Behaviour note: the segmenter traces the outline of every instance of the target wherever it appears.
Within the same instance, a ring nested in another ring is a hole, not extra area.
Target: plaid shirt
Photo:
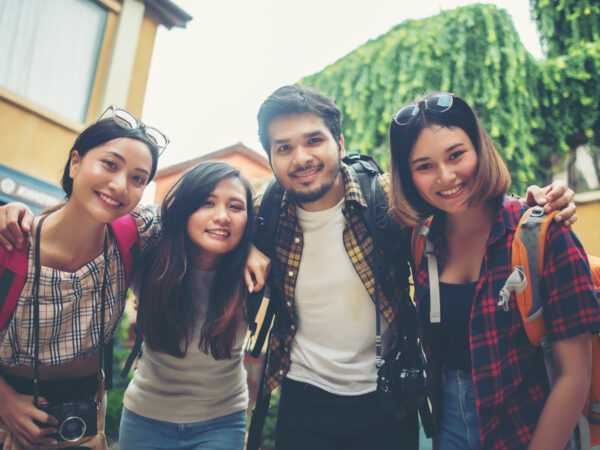
[[[276,257],[272,262],[271,274],[274,278],[269,287],[272,293],[279,294],[274,298],[283,298],[284,305],[278,305],[278,312],[272,333],[265,380],[265,395],[274,390],[281,382],[290,368],[290,348],[297,330],[297,319],[295,307],[295,289],[303,244],[303,235],[296,216],[296,205],[287,194],[283,196],[281,214],[275,234],[275,251]],[[358,182],[344,164],[341,171],[343,178],[345,193],[345,200],[342,210],[345,220],[343,235],[344,245],[351,261],[372,299],[374,298],[373,253],[373,241],[362,216],[362,209],[367,206]],[[396,268],[392,267],[380,276],[379,301],[379,308],[383,316],[393,330],[393,336],[397,335],[397,318],[402,294],[408,285],[406,276],[397,276]],[[386,195],[390,192],[389,175],[379,175],[379,181]],[[258,196],[255,200],[255,210],[258,211],[263,196]],[[403,254],[403,261],[408,259]]]
[[[497,213],[487,242],[472,308],[470,322],[470,346],[473,378],[480,426],[480,438],[485,449],[526,448],[531,439],[549,391],[541,349],[531,345],[526,335],[514,295],[510,299],[508,313],[497,305],[500,290],[511,271],[510,265],[511,245],[520,218],[527,208],[519,202],[505,197]],[[584,250],[574,233],[553,223],[549,228],[546,239],[544,271],[541,275],[542,298],[546,299],[544,317],[550,341],[562,340],[586,333],[597,333],[600,328],[600,312]],[[438,408],[441,389],[439,379],[441,369],[435,346],[423,333],[425,317],[420,319],[419,330],[428,359],[429,386],[435,415],[439,414]],[[427,259],[423,258],[415,273],[415,298],[418,313],[422,302],[429,301]],[[445,256],[439,249],[445,249],[444,216],[435,216],[429,235],[433,242],[441,273],[445,262]]]
[[[39,292],[39,360],[41,365],[59,365],[80,358],[88,357],[99,349],[102,303],[101,289],[105,268],[104,256],[101,254],[74,272],[67,272],[41,266]],[[5,329],[0,331],[0,366],[33,365],[34,346],[33,331],[33,279],[35,270],[32,240],[28,235],[27,240],[28,264],[27,277],[13,315]],[[112,337],[122,318],[126,299],[127,283],[124,264],[115,240],[110,238],[107,255],[108,273],[106,296],[105,327],[104,331],[105,343]],[[140,250],[144,251],[160,232],[160,217],[156,207],[136,208],[132,215],[138,227]]]

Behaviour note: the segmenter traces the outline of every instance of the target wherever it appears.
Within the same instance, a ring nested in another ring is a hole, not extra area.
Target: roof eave
[[[145,0],[146,5],[154,11],[161,19],[162,24],[169,29],[176,27],[185,28],[187,24],[193,17],[171,0]]]

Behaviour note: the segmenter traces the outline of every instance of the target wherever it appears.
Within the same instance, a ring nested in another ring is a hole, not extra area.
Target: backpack
[[[359,183],[367,205],[362,211],[365,223],[374,241],[374,245],[384,251],[383,268],[377,267],[379,258],[375,258],[375,271],[381,273],[397,261],[402,261],[397,256],[402,243],[400,227],[388,217],[388,201],[377,175],[384,174],[383,170],[371,156],[352,152],[347,154],[342,161],[347,165]],[[275,254],[275,233],[282,212],[281,204],[285,190],[276,179],[266,187],[255,223],[254,245],[272,260]],[[264,423],[269,407],[270,395],[263,395],[263,391],[269,347],[267,346],[257,397],[248,433],[247,450],[258,449]],[[271,291],[263,321],[250,354],[254,359],[259,357],[272,325],[278,307],[283,299],[273,298],[275,292]],[[246,307],[251,339],[256,334],[257,328],[256,317],[264,297],[264,290],[251,294],[248,298]],[[270,284],[278,269],[278,264],[273,264],[265,286]],[[405,273],[398,273],[397,276],[408,276],[408,265],[404,264]],[[402,270],[399,263],[397,267]]]
[[[15,249],[8,253],[4,248],[0,247],[0,330],[4,329],[8,324],[15,310],[27,277],[28,259],[27,246],[23,245],[21,249]],[[130,279],[133,255],[137,250],[138,230],[133,218],[128,214],[121,217],[110,224],[110,228],[114,237],[125,267],[127,285]],[[104,365],[106,373],[106,388],[110,389],[112,385],[112,354],[113,346],[112,341],[105,346],[105,358]]]
[[[527,336],[533,346],[542,346],[549,385],[553,386],[554,372],[551,351],[551,344],[545,337],[546,332],[543,316],[543,304],[539,287],[539,277],[543,270],[545,240],[548,228],[556,212],[546,214],[542,207],[536,206],[527,210],[520,220],[512,243],[511,254],[511,272],[500,292],[498,305],[507,310],[511,292],[515,293],[517,303]],[[592,382],[589,395],[579,420],[578,427],[580,448],[584,450],[600,443],[600,335],[592,335]],[[427,255],[430,280],[430,296],[432,300],[431,308],[434,309],[434,282],[438,290],[437,273],[437,262],[432,252],[433,248],[431,242],[426,238],[432,219],[431,217],[420,226],[413,230],[411,242],[415,266],[420,264],[423,254]],[[588,255],[588,260],[596,293],[600,295],[600,257]],[[439,290],[438,292],[438,313],[439,311]],[[435,263],[435,270],[430,266]]]

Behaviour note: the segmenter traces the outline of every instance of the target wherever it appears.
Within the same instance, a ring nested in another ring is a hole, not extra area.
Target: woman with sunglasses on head
[[[34,447],[77,446],[81,448],[107,448],[103,433],[105,400],[101,368],[102,347],[110,340],[122,317],[127,287],[125,257],[129,256],[129,249],[121,248],[117,241],[124,234],[117,219],[131,212],[138,203],[146,186],[155,174],[159,151],[168,144],[168,139],[154,128],[147,127],[125,110],[112,107],[104,111],[113,117],[102,118],[81,133],[70,151],[62,179],[67,201],[35,219],[23,253],[27,266],[25,283],[8,322],[0,328],[0,440],[4,442],[4,450]],[[154,233],[153,215],[140,210],[132,227],[142,236]],[[0,249],[3,267],[18,256],[19,250],[5,251]]]
[[[247,291],[243,276],[251,240],[252,216],[252,191],[249,184],[236,168],[226,163],[209,161],[200,164],[184,174],[170,190],[162,204],[162,235],[148,255],[147,263],[134,283],[136,293],[139,299],[138,324],[144,335],[144,347],[133,378],[125,393],[119,440],[120,449],[242,449],[244,445],[248,392],[242,349],[247,327],[244,317],[244,308]]]
[[[508,170],[476,115],[464,100],[449,93],[437,93],[399,109],[390,125],[392,191],[391,214],[401,225],[415,227],[433,215],[427,237],[433,244],[433,262],[429,276],[427,256],[413,270],[420,337],[427,357],[428,381],[436,425],[436,437],[441,449],[519,448],[564,449],[570,439],[589,391],[591,375],[591,335],[600,330],[600,309],[595,295],[585,252],[573,232],[553,222],[549,228],[545,244],[544,270],[539,276],[544,302],[544,318],[558,374],[551,392],[547,384],[542,350],[530,344],[513,297],[508,312],[498,305],[499,292],[511,271],[511,245],[517,225],[527,207],[505,195],[511,181]],[[429,314],[436,309],[436,296],[440,301],[441,317]]]

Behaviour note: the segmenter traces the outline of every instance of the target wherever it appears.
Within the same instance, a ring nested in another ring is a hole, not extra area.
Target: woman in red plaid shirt
[[[390,214],[404,226],[415,226],[433,214],[429,235],[438,262],[439,295],[431,294],[427,257],[414,270],[415,292],[420,334],[427,358],[428,386],[436,420],[436,437],[441,449],[500,448],[563,449],[568,444],[586,399],[591,379],[591,334],[600,331],[600,313],[585,253],[574,232],[553,222],[548,231],[545,246],[545,261],[540,283],[544,301],[544,317],[557,373],[552,391],[548,387],[541,348],[530,345],[513,295],[510,300],[508,312],[498,305],[499,292],[511,271],[510,257],[511,245],[518,222],[527,207],[505,195],[510,183],[509,171],[476,115],[464,100],[449,93],[437,93],[400,108],[390,126],[391,164],[393,199]],[[430,305],[430,298],[441,298],[439,315]]]

